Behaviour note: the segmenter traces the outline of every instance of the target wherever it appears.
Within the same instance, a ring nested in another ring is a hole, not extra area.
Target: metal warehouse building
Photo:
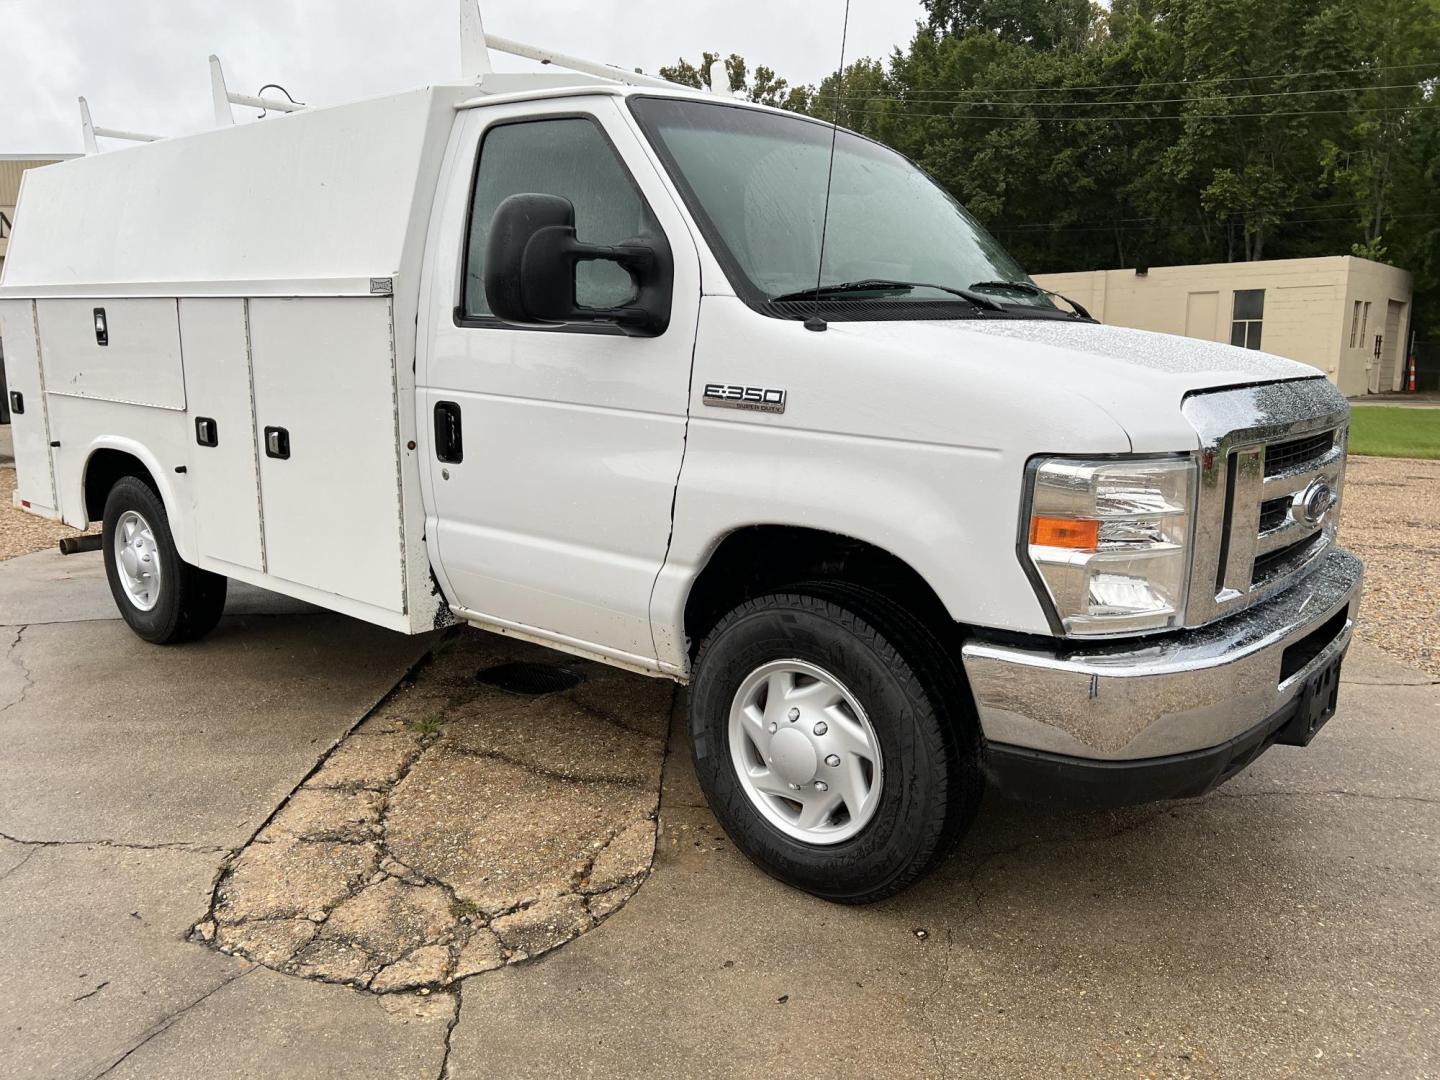
[[[1035,282],[1073,298],[1105,323],[1231,343],[1295,359],[1319,368],[1347,397],[1402,389],[1409,351],[1412,280],[1410,273],[1382,263],[1347,256],[1035,275]]]

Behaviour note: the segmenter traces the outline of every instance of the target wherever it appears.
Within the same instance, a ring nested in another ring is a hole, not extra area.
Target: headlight
[[[1105,634],[1167,628],[1182,622],[1190,567],[1195,467],[1192,459],[1088,461],[1052,457],[1033,467],[1023,549],[1034,567],[1057,619],[1068,634]]]

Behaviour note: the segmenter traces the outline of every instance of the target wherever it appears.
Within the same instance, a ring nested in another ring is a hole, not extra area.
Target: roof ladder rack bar
[[[222,127],[235,124],[231,106],[236,105],[268,111],[291,113],[304,110],[310,106],[287,100],[279,100],[230,92],[226,83],[222,65],[218,57],[213,54],[209,56],[213,104],[216,124]]]
[[[79,101],[85,150],[87,154],[96,154],[100,152],[97,140],[100,137],[137,142],[160,142],[165,136],[153,135],[103,127],[94,125],[86,98],[81,96]]]
[[[461,42],[462,76],[467,79],[480,79],[493,70],[488,53],[492,50],[581,73],[630,85],[660,88],[675,88],[680,84],[630,71],[611,65],[591,61],[485,33],[479,0],[459,0]]]
[[[606,64],[588,61],[551,50],[528,45],[502,37],[491,35],[486,38],[489,49],[586,74],[630,85],[672,89],[679,87],[688,90],[693,88],[662,79],[648,76]]]
[[[480,8],[479,0],[459,0],[460,33],[461,37],[461,74],[464,79],[480,78],[493,71]]]

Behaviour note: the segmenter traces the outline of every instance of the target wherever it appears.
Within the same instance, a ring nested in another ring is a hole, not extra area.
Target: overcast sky
[[[317,104],[342,102],[454,79],[459,75],[458,0],[0,0],[0,154],[81,151],[77,96],[87,96],[96,125],[165,135],[197,130],[212,123],[207,55],[220,55],[232,91],[254,94],[264,82],[282,83],[298,100]],[[482,0],[486,29],[513,39],[652,73],[682,55],[697,61],[702,50],[743,54],[753,64],[765,62],[795,83],[818,82],[838,61],[843,0]],[[922,11],[918,0],[852,0],[849,57],[884,55],[909,42]],[[505,58],[495,65],[502,70],[526,70],[526,62]],[[236,109],[237,119],[255,113]]]

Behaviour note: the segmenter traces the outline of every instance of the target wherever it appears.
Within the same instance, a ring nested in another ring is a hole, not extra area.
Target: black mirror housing
[[[618,245],[590,245],[577,240],[573,203],[560,196],[527,193],[510,196],[499,205],[493,218],[485,258],[483,278],[487,301],[494,316],[514,325],[543,326],[594,323],[612,324],[635,336],[659,336],[669,324],[673,286],[673,259],[664,235],[643,236]],[[631,302],[618,308],[594,308],[579,306],[576,296],[576,270],[581,261],[611,261],[630,273],[637,289]]]

